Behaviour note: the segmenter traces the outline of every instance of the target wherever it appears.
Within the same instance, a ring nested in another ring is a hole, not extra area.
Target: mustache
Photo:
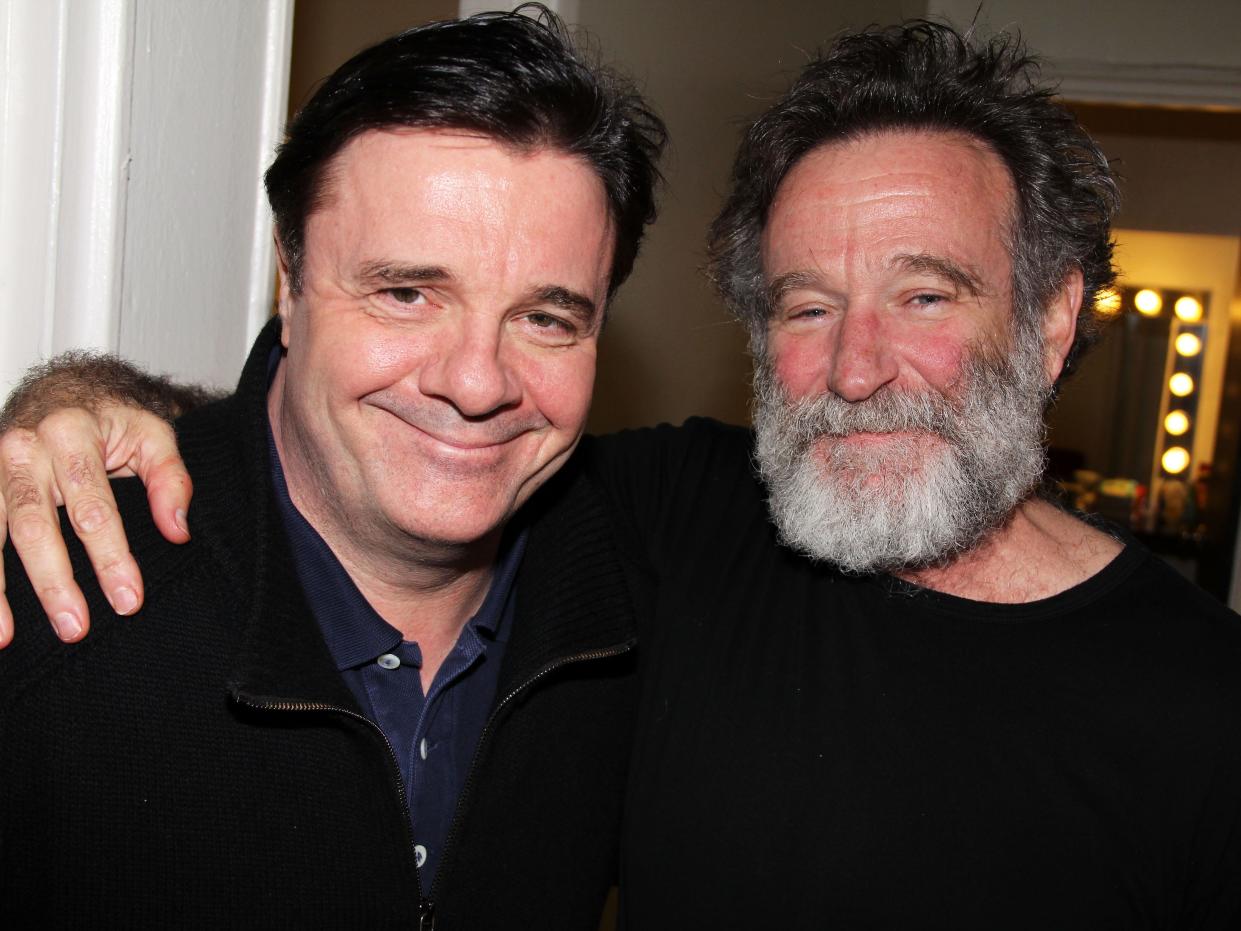
[[[791,400],[768,359],[761,359],[755,373],[755,422],[780,411],[783,435],[802,451],[819,438],[843,438],[858,433],[932,433],[959,447],[978,442],[980,432],[987,432],[992,399],[1004,401],[1008,407],[1044,407],[1050,395],[1050,386],[1040,382],[1031,362],[1019,366],[1014,360],[984,352],[975,352],[966,357],[953,396],[933,388],[917,392],[905,391],[885,386],[861,401],[848,401],[830,391],[798,401]],[[1036,355],[1040,347],[1018,347],[1017,354]]]
[[[802,449],[820,438],[845,437],[859,433],[898,433],[930,432],[951,441],[959,438],[963,406],[934,391],[912,393],[885,387],[864,400],[850,402],[829,391],[794,403],[775,377],[761,371],[756,381],[757,411],[782,410],[784,436]]]
[[[385,411],[417,429],[439,440],[462,446],[477,446],[500,445],[546,425],[545,419],[535,411],[502,409],[481,417],[465,417],[448,402],[411,398],[388,388],[365,396],[366,403]]]
[[[811,439],[817,437],[845,437],[858,433],[929,432],[944,435],[951,433],[960,411],[943,396],[932,392],[914,394],[885,388],[863,401],[849,402],[829,392],[793,409],[792,424],[795,434]]]

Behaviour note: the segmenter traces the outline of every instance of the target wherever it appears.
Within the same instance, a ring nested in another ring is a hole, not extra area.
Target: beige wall
[[[1233,236],[1241,234],[1241,111],[1083,104],[1075,103],[1072,108],[1109,158],[1119,178],[1122,195],[1122,211],[1117,225],[1124,228]]]
[[[1241,232],[1241,140],[1139,135],[1111,132],[1097,134],[1097,140],[1120,174],[1123,199],[1120,223],[1127,228],[1236,236]]]
[[[1241,4],[1233,0],[1034,0],[930,0],[931,12],[966,26],[977,16],[979,24],[988,31],[1018,27],[1026,40],[1046,58],[1072,61],[1097,61],[1110,64],[1241,66]]]

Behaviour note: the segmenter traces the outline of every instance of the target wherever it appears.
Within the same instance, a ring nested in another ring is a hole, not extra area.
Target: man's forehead
[[[984,140],[963,132],[937,129],[881,129],[817,145],[798,158],[784,175],[776,189],[768,220],[786,204],[791,193],[804,197],[810,193],[863,195],[902,182],[917,190],[927,189],[931,183],[939,183],[939,192],[987,194],[988,200],[1009,204],[1015,193],[1012,177],[1004,161]]]
[[[584,184],[597,187],[602,196],[603,215],[611,220],[611,207],[603,181],[595,167],[585,158],[550,144],[516,144],[472,129],[444,127],[415,127],[398,125],[365,130],[352,138],[325,163],[321,176],[322,184],[315,208],[321,208],[330,204],[330,197],[346,179],[361,188],[380,180],[390,185],[388,190],[417,189],[423,172],[442,173],[445,166],[510,163],[516,166],[533,163],[546,164],[548,174],[557,168],[580,175]],[[522,180],[537,181],[537,175],[532,175]]]
[[[1015,209],[1015,190],[1006,164],[984,143],[962,133],[920,129],[876,132],[820,145],[800,158],[781,180],[763,228],[763,251],[768,254],[773,240],[796,236],[811,251],[835,237],[851,237],[864,230],[868,261],[914,268],[920,264],[903,257],[940,254],[934,243],[976,238],[1008,241]],[[901,238],[923,239],[928,247],[910,250]],[[887,238],[891,239],[891,254],[880,256],[872,253]]]
[[[392,130],[370,130],[354,139],[337,156],[317,207],[307,219],[307,255],[332,251],[338,271],[350,270],[362,278],[381,266],[442,267],[465,280],[472,265],[494,282],[510,274],[538,278],[540,287],[565,287],[576,293],[595,290],[609,276],[616,235],[606,193],[595,171],[585,160],[549,147],[517,148],[476,133],[399,127]]]
[[[404,190],[418,190],[423,180],[422,173],[436,170],[439,153],[467,158],[471,153],[494,152],[517,157],[537,150],[517,150],[481,133],[453,129],[394,126],[366,130],[349,139],[323,166],[315,209],[322,210],[332,206],[344,187],[352,196],[381,184],[391,193],[399,194]]]

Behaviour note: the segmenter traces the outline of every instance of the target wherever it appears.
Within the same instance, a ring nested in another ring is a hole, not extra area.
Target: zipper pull
[[[435,922],[434,905],[430,900],[425,898],[420,901],[419,914],[418,931],[434,931],[435,927]]]

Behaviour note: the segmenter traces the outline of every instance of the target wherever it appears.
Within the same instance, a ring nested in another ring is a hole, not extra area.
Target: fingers
[[[6,592],[6,580],[3,569],[3,562],[2,555],[0,555],[0,650],[9,645],[12,641],[14,629],[13,615],[7,601]],[[0,554],[2,554],[4,544],[7,538],[7,521],[4,510],[2,497],[0,497]]]
[[[2,571],[2,566],[0,566],[0,649],[6,647],[12,642],[14,626],[12,614],[4,593],[4,585]]]
[[[56,410],[38,425],[37,435],[45,455],[50,457],[56,484],[71,524],[86,550],[101,588],[116,614],[129,615],[138,610],[143,600],[142,578],[137,565],[131,554],[107,476],[104,457],[107,444],[94,414],[77,407]],[[23,563],[31,570],[23,553]]]
[[[14,429],[0,437],[0,486],[8,519],[8,532],[32,586],[59,637],[67,642],[79,640],[87,631],[89,619],[85,601],[73,578],[70,562],[59,528],[54,487],[54,470],[32,431]]]
[[[176,543],[184,543],[190,539],[187,517],[192,491],[192,482],[178,451],[175,434],[170,424],[161,418],[144,410],[124,406],[107,413],[113,419],[108,428],[123,435],[123,441],[114,445],[118,450],[116,458],[122,453],[128,457],[125,464],[139,476],[146,487],[154,521],[167,540]],[[108,462],[110,469],[119,466],[120,462]]]
[[[59,409],[40,422],[35,432],[13,429],[0,438],[0,546],[3,542],[6,511],[9,535],[40,602],[63,641],[79,640],[88,631],[89,619],[85,600],[74,580],[55,507],[61,503],[86,550],[103,591],[117,614],[131,614],[139,609],[145,597],[140,571],[130,552],[108,478],[108,474],[136,474],[145,482],[156,525],[172,543],[190,539],[186,517],[193,486],[178,453],[171,425],[149,412],[123,406],[110,406],[97,415],[82,409]],[[13,638],[13,620],[0,579],[0,649]]]

